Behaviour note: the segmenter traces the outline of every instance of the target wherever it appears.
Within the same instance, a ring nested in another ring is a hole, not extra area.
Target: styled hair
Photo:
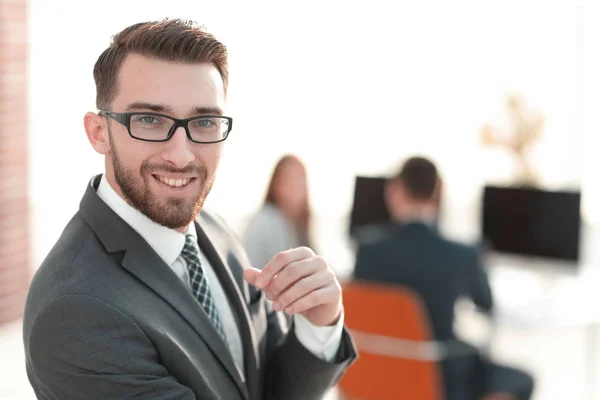
[[[438,183],[438,174],[437,169],[431,161],[423,157],[412,157],[405,162],[395,177],[401,182],[410,196],[416,200],[430,200],[435,193]]]
[[[278,162],[274,168],[268,188],[265,200],[265,204],[271,204],[278,207],[281,207],[275,193],[276,192],[275,187],[278,177],[282,172],[286,164],[293,162],[300,164],[304,167],[304,165],[298,157],[294,155],[289,154],[282,157]],[[295,226],[307,232],[309,231],[310,219],[310,208],[308,200],[308,196],[307,195],[303,205],[303,209],[298,221],[294,221]]]
[[[226,47],[202,27],[193,22],[179,19],[165,19],[160,21],[137,23],[126,28],[113,37],[109,47],[102,53],[95,64],[93,73],[97,91],[96,104],[98,109],[109,109],[118,92],[118,74],[121,66],[127,56],[132,53],[155,59],[184,63],[210,63],[218,70],[223,80],[226,94],[228,83],[228,56]]]

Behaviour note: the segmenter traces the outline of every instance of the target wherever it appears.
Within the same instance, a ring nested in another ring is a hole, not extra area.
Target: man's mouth
[[[153,175],[153,177],[162,183],[170,187],[175,188],[179,188],[184,187],[197,178],[171,178],[159,175]]]

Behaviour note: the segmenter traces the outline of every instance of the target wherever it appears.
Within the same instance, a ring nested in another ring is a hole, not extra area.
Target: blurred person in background
[[[379,230],[378,234],[359,244],[354,274],[355,279],[404,285],[414,290],[419,294],[427,309],[435,340],[445,342],[455,342],[473,351],[471,356],[442,361],[442,372],[447,400],[503,399],[524,400],[530,399],[533,389],[533,378],[524,372],[492,363],[474,347],[457,339],[453,331],[455,302],[462,296],[470,298],[481,311],[490,314],[493,307],[492,294],[486,273],[481,264],[477,249],[442,238],[435,226],[439,206],[441,182],[435,165],[428,159],[414,156],[406,161],[397,175],[388,181],[385,194],[386,203],[394,222]]]
[[[262,208],[253,216],[243,234],[243,240],[245,248],[253,267],[261,269],[274,255],[281,251],[302,246],[313,247],[310,238],[310,221],[311,215],[309,201],[306,168],[300,159],[293,155],[285,155],[278,162],[274,168]]]

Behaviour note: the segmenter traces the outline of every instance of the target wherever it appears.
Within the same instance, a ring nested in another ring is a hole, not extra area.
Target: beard
[[[139,173],[141,181],[134,172],[123,165],[111,138],[111,151],[113,168],[116,182],[119,186],[126,202],[153,221],[168,228],[175,229],[188,226],[198,215],[213,185],[213,180],[207,178],[207,170],[201,165],[189,165],[183,169],[179,169],[167,164],[156,164],[145,161],[141,165]],[[173,197],[163,200],[156,197],[153,193],[150,186],[150,180],[154,179],[153,174],[160,175],[161,172],[188,174],[193,174],[200,183],[199,191],[186,198],[178,197]]]

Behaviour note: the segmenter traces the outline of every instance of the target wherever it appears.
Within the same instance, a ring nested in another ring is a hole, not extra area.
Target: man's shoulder
[[[79,213],[76,213],[67,224],[58,239],[45,258],[38,269],[38,274],[49,268],[59,265],[69,266],[76,262],[81,257],[84,252],[92,247],[96,247],[100,250],[100,245],[96,238],[92,229],[85,222]]]
[[[478,249],[473,245],[446,238],[442,238],[442,246],[440,249],[439,253],[444,260],[448,265],[453,265],[461,270],[466,267],[477,265],[478,261]]]
[[[460,242],[443,235],[436,227],[431,227],[424,224],[414,224],[383,224],[373,225],[365,228],[357,235],[359,247],[380,248],[395,248],[402,249],[401,243],[407,244],[412,248],[427,248],[434,249],[441,254],[463,256],[470,256],[478,254],[475,246]]]
[[[447,238],[440,236],[441,240],[448,249],[453,252],[468,256],[477,254],[477,250],[475,246],[470,244]]]
[[[65,296],[76,293],[93,295],[96,287],[105,286],[106,282],[113,281],[115,277],[110,272],[109,264],[113,264],[98,238],[77,212],[72,218],[33,276],[28,292],[25,309],[24,323],[30,323],[48,305]],[[99,264],[104,268],[98,268]]]
[[[46,301],[54,296],[60,296],[65,293],[82,290],[93,286],[91,282],[109,278],[111,268],[97,268],[98,265],[108,266],[113,263],[103,246],[91,228],[83,220],[77,212],[65,228],[55,244],[44,259],[34,275],[29,290],[31,294],[30,298],[44,298]]]
[[[368,247],[385,245],[387,241],[388,242],[393,239],[393,225],[385,223],[375,224],[367,225],[358,229],[357,230],[355,236],[357,242],[360,247]]]
[[[228,249],[234,252],[239,257],[246,258],[245,251],[240,236],[222,216],[213,210],[203,208],[199,214],[196,220],[202,229],[211,233],[210,238],[213,239],[217,239],[221,245],[225,245]]]
[[[222,216],[218,213],[211,209],[203,208],[200,212],[196,220],[200,225],[202,227],[208,227],[215,231],[215,230],[223,234],[237,238],[238,238],[238,234],[234,230]]]

